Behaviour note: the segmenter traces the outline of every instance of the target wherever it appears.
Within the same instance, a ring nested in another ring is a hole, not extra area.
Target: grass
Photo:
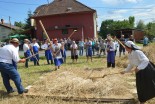
[[[41,60],[40,61],[40,66],[33,66],[33,62],[29,62],[29,68],[25,68],[24,65],[24,63],[19,63],[18,66],[18,71],[20,74],[22,81],[23,86],[25,87],[29,85],[31,85],[38,80],[39,80],[39,78],[47,74],[47,73],[51,73],[52,69],[53,71],[55,67],[54,65],[46,65],[47,61],[43,59]],[[65,102],[58,100],[60,101],[49,99],[51,100],[44,98],[22,98],[18,96],[9,96],[5,93],[5,89],[3,83],[2,84],[2,80],[0,77],[0,104],[59,104],[63,102],[63,103]],[[70,57],[67,57],[67,62],[61,66],[61,70],[65,69],[69,69],[69,68],[74,70],[74,68],[85,69],[86,67],[89,71],[90,68],[103,68],[106,64],[105,57],[99,58],[94,57],[93,60],[93,62],[90,62],[86,63],[86,56],[85,58],[84,56],[79,58],[77,63],[72,63],[72,59],[71,61]],[[78,104],[75,102],[67,102],[64,104]],[[17,88],[13,85],[15,84],[11,81],[11,86],[12,84],[13,88]],[[82,103],[77,103],[80,104],[87,104],[84,102]]]
[[[4,85],[2,84],[2,80],[0,77],[0,104],[97,104],[93,102],[77,102],[73,101],[65,102],[65,101],[48,98],[40,97],[30,97],[12,96],[8,96],[5,91]],[[46,61],[43,56],[42,59],[40,61],[40,66],[33,66],[33,62],[29,62],[29,68],[25,68],[23,63],[18,64],[18,70],[21,76],[23,86],[25,87],[29,85],[33,85],[34,82],[38,81],[40,77],[45,76],[50,73],[56,73],[56,70],[55,72],[51,71],[55,69],[54,65],[46,65]],[[80,72],[80,69],[87,69],[88,71],[88,73],[82,73],[89,75],[92,69],[96,69],[99,70],[105,68],[106,68],[106,63],[107,65],[106,58],[104,57],[99,58],[97,57],[93,57],[93,62],[90,62],[90,59],[88,63],[86,63],[86,57],[82,56],[84,57],[79,57],[78,62],[76,63],[72,63],[72,61],[69,56],[68,58],[67,56],[67,63],[62,65],[60,70],[77,70],[77,68]],[[146,104],[154,104],[155,100],[151,100],[151,101]],[[123,104],[118,102],[117,103],[116,102],[112,103],[110,104]],[[11,84],[15,88],[14,84],[12,81]],[[117,57],[116,61],[119,60],[121,60]],[[121,59],[122,60],[124,61],[124,59]],[[117,70],[116,67],[115,69]],[[119,63],[121,63],[120,61]],[[133,104],[132,102],[131,104]]]

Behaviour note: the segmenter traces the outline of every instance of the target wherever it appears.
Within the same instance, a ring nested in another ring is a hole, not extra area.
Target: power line
[[[35,4],[25,3],[13,2],[1,1],[0,2],[3,3],[7,3],[14,4],[18,4],[22,5],[20,4],[25,5],[38,5],[40,4]]]
[[[150,8],[145,8],[141,7],[137,8],[118,8],[104,7],[91,7],[94,8],[109,9],[152,9]],[[7,3],[16,4],[29,5],[41,5],[39,4],[24,3],[20,2],[21,3],[17,2],[12,2],[4,1],[0,1],[2,3]],[[47,0],[47,1],[49,5],[49,0]]]
[[[91,7],[93,8],[97,8],[101,9],[99,8],[104,9],[153,9],[151,8],[139,8],[141,7],[137,8],[117,8],[105,7]]]

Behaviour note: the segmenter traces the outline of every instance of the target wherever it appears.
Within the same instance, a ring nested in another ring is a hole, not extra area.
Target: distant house
[[[89,37],[92,38],[96,38],[97,36],[97,24],[96,19],[97,17],[96,10],[90,8],[79,2],[75,0],[55,0],[49,4],[39,6],[35,11],[34,13],[35,13],[32,17],[35,21],[36,36],[39,40],[43,40],[45,37],[43,31],[39,22],[39,20],[41,20],[50,38],[68,38],[73,31],[76,30],[78,31],[74,33],[71,37],[71,39],[78,40],[84,39]]]
[[[121,34],[125,35],[124,36],[124,38],[129,39],[129,38],[132,34],[135,41],[139,41],[143,39],[144,35],[144,31],[136,29],[132,29],[126,28],[127,29],[123,29],[115,30],[115,33],[117,38],[121,38]]]
[[[7,39],[9,34],[13,31],[21,28],[19,28],[19,27],[11,25],[8,23],[4,23],[4,21],[5,20],[1,19],[0,26],[0,40],[2,40]]]

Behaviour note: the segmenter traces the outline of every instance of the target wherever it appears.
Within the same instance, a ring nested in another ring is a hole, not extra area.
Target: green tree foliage
[[[31,29],[32,28],[31,25],[30,17],[33,15],[30,9],[28,12],[28,17],[25,21],[26,23],[24,29]]]
[[[150,38],[154,38],[155,36],[155,23],[150,22],[150,23],[147,24],[145,30],[145,34]]]
[[[139,20],[137,24],[136,29],[144,30],[145,28],[145,26],[144,21],[140,20]]]
[[[111,24],[112,26],[114,21],[112,20],[104,20],[106,21],[102,21],[102,23],[100,29],[99,35],[104,38],[106,38],[106,35],[112,32],[112,28]]]
[[[23,29],[25,26],[25,24],[20,21],[20,22],[15,21],[14,23],[14,27],[15,26],[19,27]]]
[[[129,21],[131,28],[134,28],[135,17],[134,16],[130,16],[129,19]]]
[[[115,35],[115,30],[127,28],[134,28],[134,24],[135,18],[133,17],[129,17],[129,20],[116,21],[112,20],[108,20],[102,21],[102,23],[100,29],[99,35],[104,38],[106,38],[107,34]]]

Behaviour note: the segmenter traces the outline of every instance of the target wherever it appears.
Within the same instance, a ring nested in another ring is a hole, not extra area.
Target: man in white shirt
[[[13,60],[16,63],[20,62],[24,63],[25,61],[25,59],[20,59],[17,49],[17,48],[19,45],[19,40],[15,38],[11,40],[10,43],[12,43],[5,46],[0,49],[0,71],[2,76],[3,82],[4,85],[6,89],[8,94],[14,92],[14,91],[10,84],[10,80],[11,78],[14,82],[17,88],[19,94],[27,93],[29,91],[26,89],[24,89],[21,83],[21,79],[19,74],[15,67],[13,65]]]

